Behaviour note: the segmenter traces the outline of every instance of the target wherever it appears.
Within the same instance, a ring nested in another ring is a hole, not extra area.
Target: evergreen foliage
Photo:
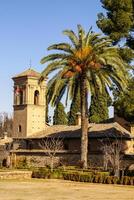
[[[80,106],[81,108],[80,95],[80,91],[78,91],[74,97],[74,99],[73,99],[71,104],[69,113],[68,114],[68,124],[71,125],[76,125],[76,120],[78,111],[79,112],[81,112]]]
[[[51,116],[49,116],[49,106],[47,96],[46,94],[46,107],[45,111],[46,113],[45,120],[47,124],[51,123]]]
[[[102,95],[101,93],[95,96],[92,96],[91,99],[91,104],[89,110],[89,122],[94,123],[100,123],[105,121],[109,118],[108,107],[111,105],[112,101],[110,96],[105,92],[104,91]]]
[[[105,15],[103,13],[99,13],[98,16],[97,24],[104,34],[108,35],[113,41],[113,44],[119,44],[121,39],[127,38],[126,39],[124,44],[122,41],[122,47],[118,46],[118,52],[122,59],[129,64],[128,69],[129,69],[133,68],[129,66],[130,65],[134,57],[134,53],[131,48],[133,47],[134,49],[134,40],[131,34],[134,26],[134,17],[133,13],[134,9],[133,4],[134,6],[134,0],[100,0],[102,4],[102,7],[107,11]],[[108,111],[106,100],[103,96],[101,97],[103,98],[99,97],[99,101],[96,97],[92,97],[92,101],[90,109],[90,120],[96,122],[100,122],[101,118],[104,119],[106,118]],[[101,108],[102,113],[99,112],[99,108]],[[104,113],[104,115],[101,114]],[[133,40],[133,45],[132,43]]]
[[[46,111],[45,109],[46,113],[45,119],[46,123],[50,123],[49,122],[48,110],[48,106],[47,97],[46,100]]]
[[[98,19],[97,24],[100,29],[107,35],[108,35],[116,42],[117,42],[122,38],[128,38],[130,34],[134,27],[134,17],[133,13],[134,9],[134,1],[132,0],[101,0],[102,6],[107,11],[106,16],[102,13],[99,13],[98,15]]]
[[[54,109],[53,123],[55,125],[66,125],[67,123],[67,114],[65,113],[63,104],[60,102],[56,105],[55,111]]]
[[[109,35],[111,39],[112,39],[114,44],[118,44],[118,51],[123,60],[128,63],[127,69],[134,69],[133,67],[134,51],[134,0],[101,0],[102,6],[106,11],[107,11],[105,16],[103,13],[98,14],[98,19],[97,23],[98,27],[102,30],[104,34]],[[118,91],[118,90],[114,93],[116,101],[114,102],[115,110],[116,114],[120,116],[125,118],[127,120],[131,121],[134,116],[133,111],[134,113],[134,96],[133,91],[134,89],[132,85],[134,84],[133,77],[130,81],[128,88],[124,93]],[[131,73],[133,72],[132,70]]]
[[[115,112],[118,116],[122,117],[128,121],[133,122],[134,124],[134,77],[130,79],[129,85],[126,91],[124,92],[122,92],[116,91],[115,98],[116,96],[116,99],[114,103]]]
[[[121,42],[122,47],[120,49],[120,45],[118,50],[121,57],[130,64],[131,62],[134,58],[134,54],[132,50],[133,48],[134,50],[134,36],[133,38],[134,32],[134,0],[101,0],[102,6],[107,11],[106,13],[106,17],[103,13],[99,13],[98,16],[97,24],[104,34],[108,35],[112,39],[114,44]]]

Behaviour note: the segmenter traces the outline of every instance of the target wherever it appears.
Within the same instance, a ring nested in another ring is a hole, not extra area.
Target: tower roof
[[[30,68],[30,69],[27,70],[13,77],[14,80],[14,78],[25,77],[40,77],[40,73],[35,71],[36,70],[34,70]]]

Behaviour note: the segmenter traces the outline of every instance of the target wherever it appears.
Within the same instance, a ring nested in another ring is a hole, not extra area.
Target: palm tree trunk
[[[81,131],[82,129],[81,138],[81,161],[83,165],[83,168],[87,168],[87,164],[88,148],[88,111],[87,94],[86,79],[84,75],[84,73],[81,77],[81,85],[80,89],[81,101]]]

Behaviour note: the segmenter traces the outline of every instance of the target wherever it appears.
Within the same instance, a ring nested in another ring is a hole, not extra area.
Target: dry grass
[[[107,185],[96,184],[82,183],[74,182],[59,180],[41,180],[34,179],[30,180],[26,180],[28,181],[20,180],[1,180],[0,183],[0,200],[120,200],[118,199],[125,200],[134,200],[134,188],[133,186],[129,186]]]

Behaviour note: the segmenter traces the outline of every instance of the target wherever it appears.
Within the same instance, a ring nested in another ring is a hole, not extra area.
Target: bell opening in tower
[[[37,89],[34,93],[34,105],[39,105],[39,91]]]

